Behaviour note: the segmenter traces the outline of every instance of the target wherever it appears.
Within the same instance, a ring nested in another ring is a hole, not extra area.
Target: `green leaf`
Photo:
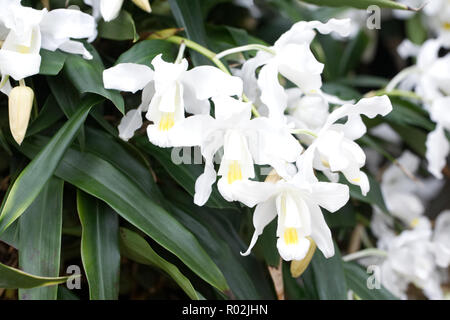
[[[118,91],[105,89],[103,82],[103,65],[96,59],[87,60],[80,56],[76,55],[68,55],[63,70],[64,73],[80,93],[94,93],[104,97],[112,102],[120,112],[124,113],[124,100]],[[87,49],[96,50],[91,47],[87,46]],[[96,51],[91,54],[96,54]]]
[[[343,262],[344,271],[347,284],[349,289],[351,289],[356,295],[362,299],[369,300],[397,300],[397,298],[393,295],[386,289],[382,285],[380,289],[369,289],[367,285],[367,280],[370,275],[363,270],[360,266],[354,263],[348,262]]]
[[[41,49],[40,52],[41,60],[40,69],[39,73],[43,75],[56,75],[60,72],[64,65],[67,56],[65,53],[58,51],[52,51]]]
[[[55,277],[59,276],[61,243],[62,221],[63,181],[56,178],[51,178],[46,184],[38,196],[19,219],[20,232],[19,253],[19,264],[21,269],[29,273],[42,275],[48,277]],[[56,300],[58,286],[52,286],[50,287],[28,289],[19,289],[19,299],[24,300]]]
[[[195,193],[195,182],[198,177],[203,171],[203,166],[196,164],[176,164],[172,161],[171,156],[172,149],[160,148],[150,143],[146,137],[137,137],[133,140],[139,148],[156,159],[176,182],[181,186],[193,197]],[[218,190],[214,187],[208,202],[204,205],[214,208],[220,208],[237,209],[232,203],[228,202],[219,194]],[[183,150],[192,150],[190,147]]]
[[[136,233],[126,228],[120,228],[120,243],[121,253],[128,258],[142,264],[156,267],[167,273],[180,287],[191,299],[198,300],[199,298],[189,279],[184,276],[177,267],[160,257],[151,247],[146,240]]]
[[[272,283],[267,276],[265,267],[253,256],[244,257],[239,254],[247,249],[248,243],[244,243],[241,239],[237,230],[230,220],[232,218],[240,221],[242,213],[230,210],[220,210],[197,206],[192,202],[192,198],[186,193],[180,192],[175,193],[169,192],[165,195],[172,208],[171,211],[181,223],[198,236],[199,240],[211,257],[217,264],[224,275],[234,296],[238,299],[273,299]],[[164,190],[173,190],[169,187]]]
[[[203,279],[220,290],[227,290],[227,284],[221,272],[199,244],[194,236],[187,230],[164,209],[156,203],[131,179],[125,174],[107,161],[89,152],[83,152],[69,148],[54,174],[78,188],[104,201],[126,220],[148,235],[163,247],[174,254]],[[38,140],[36,136],[20,148],[28,157],[32,157],[36,153],[38,146],[45,143],[42,138]]]
[[[184,29],[187,35],[187,38],[207,48],[207,38],[203,20],[202,11],[200,5],[199,0],[169,0],[170,7],[178,26]],[[199,65],[212,64],[208,59],[196,52],[191,53],[194,65]]]
[[[15,268],[10,267],[0,263],[0,288],[16,289],[19,288],[33,288],[40,287],[51,286],[66,282],[70,277],[42,277],[34,275],[27,273]]]
[[[369,43],[369,39],[366,33],[361,30],[357,35],[357,36],[352,39],[346,47],[342,56],[340,64],[339,73],[342,76],[346,75],[350,70],[354,70],[359,64],[366,49]]]
[[[53,125],[64,116],[59,107],[53,95],[49,95],[42,108],[38,116],[30,125],[27,130],[26,136],[27,137],[40,132],[52,126]]]
[[[314,281],[318,296],[322,300],[347,300],[347,288],[345,278],[345,276],[339,249],[335,243],[335,255],[327,259],[323,256],[322,252],[318,249],[316,251],[311,262],[310,268],[313,273]]]
[[[413,10],[406,5],[389,0],[302,0],[302,1],[320,6],[341,7],[345,6],[346,7],[351,7],[361,9],[367,9],[369,6],[374,5],[378,6],[382,8],[386,8],[404,10]]]
[[[119,222],[117,214],[109,207],[97,199],[77,189],[77,208],[82,227],[81,250],[81,255],[84,268],[89,286],[90,300],[113,300],[118,299],[119,291],[120,262],[119,243]]]
[[[124,63],[134,63],[146,65],[150,67],[151,66],[151,62],[158,54],[162,54],[164,60],[168,61],[172,61],[176,59],[174,52],[174,45],[169,42],[161,40],[144,40],[134,45],[128,50],[121,54],[115,64]]]
[[[14,183],[4,205],[0,215],[0,234],[27,209],[38,195],[55,170],[69,145],[71,144],[92,107],[100,102],[101,98],[94,96],[88,96],[83,101],[79,109],[54,136],[49,142],[21,173]]]
[[[140,38],[136,32],[136,29],[134,21],[130,13],[124,10],[121,10],[117,18],[111,21],[107,22],[103,20],[99,21],[98,30],[99,37],[112,40],[131,40],[136,41]]]
[[[416,14],[410,18],[405,21],[406,27],[406,33],[409,40],[414,43],[420,45],[427,39],[428,35],[427,29],[425,27],[422,21],[423,21],[421,14]]]

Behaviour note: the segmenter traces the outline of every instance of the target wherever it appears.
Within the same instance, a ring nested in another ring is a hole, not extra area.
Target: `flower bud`
[[[32,89],[28,87],[24,86],[17,86],[10,91],[9,98],[9,120],[11,133],[15,140],[20,146],[25,136],[29,121],[32,105],[33,105],[34,93]]]
[[[149,13],[151,12],[151,8],[150,5],[149,0],[132,0],[133,3],[140,8],[145,11]]]
[[[294,260],[291,262],[290,270],[292,277],[296,278],[302,275],[310,263],[313,256],[316,250],[316,245],[313,239],[309,237],[307,237],[311,244],[309,249],[305,257],[301,260],[300,261]]]

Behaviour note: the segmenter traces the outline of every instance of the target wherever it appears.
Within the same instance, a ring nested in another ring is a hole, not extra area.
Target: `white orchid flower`
[[[320,182],[310,183],[303,179],[300,172],[289,181],[281,180],[276,183],[249,181],[237,181],[234,191],[238,200],[251,207],[257,204],[253,217],[253,222],[255,230],[248,249],[243,255],[248,255],[266,226],[277,216],[278,221],[277,234],[277,247],[281,257],[286,261],[303,259],[308,251],[311,243],[307,237],[312,238],[327,259],[335,254],[331,232],[325,221],[320,206],[331,212],[335,212],[347,203],[349,199],[349,191],[348,186],[336,183]]]
[[[67,52],[77,54],[81,54],[88,59],[92,57],[80,42],[70,40],[70,38],[87,38],[95,33],[95,22],[92,17],[77,10],[63,9],[57,9],[49,12],[45,9],[41,10],[36,10],[32,8],[21,6],[19,1],[6,1],[8,4],[1,4],[3,13],[0,17],[3,26],[3,30],[2,34],[7,35],[0,50],[0,71],[3,77],[10,76],[16,80],[20,80],[29,76],[39,73],[41,59],[39,52],[41,48],[47,49],[53,51],[57,49]]]
[[[149,67],[141,64],[127,63],[119,64],[104,71],[103,78],[105,88],[131,92],[143,90],[141,103],[138,108],[128,111],[119,125],[119,135],[125,141],[129,140],[142,125],[142,112],[147,112],[146,118],[154,123],[146,128],[150,140],[153,144],[163,147],[175,146],[173,129],[185,119],[185,111],[194,114],[201,114],[208,113],[210,108],[209,98],[214,96],[227,95],[231,96],[235,95],[240,96],[242,92],[242,82],[239,78],[227,75],[217,68],[210,66],[202,66],[194,68],[188,71],[188,63],[186,59],[182,59],[179,63],[164,62],[161,53],[152,60],[154,71]]]
[[[429,133],[427,137],[426,144],[427,149],[426,154],[426,158],[428,162],[428,169],[436,178],[443,179],[442,170],[445,166],[447,157],[450,151],[450,145],[445,133],[445,130],[450,130],[450,114],[449,112],[450,96],[446,96],[434,100],[429,109],[431,119],[437,123],[435,130]]]
[[[406,298],[406,288],[405,283],[412,283],[419,288],[423,289],[426,296],[431,299],[442,299],[442,291],[440,287],[440,279],[433,252],[433,245],[431,241],[432,232],[430,222],[426,219],[422,219],[423,225],[412,230],[404,231],[389,242],[388,253],[387,258],[382,267],[382,284],[392,291],[397,291],[400,298]],[[393,273],[393,277],[385,277],[385,272]],[[400,288],[394,289],[398,282],[403,283]],[[401,281],[391,282],[395,277],[400,278]]]
[[[84,3],[92,7],[92,14],[97,21],[102,17],[106,22],[113,20],[118,17],[123,4],[124,0],[84,0]],[[148,0],[132,0],[135,4],[143,10],[147,12],[151,12],[151,8]]]
[[[381,96],[377,97],[367,98],[362,99],[355,105],[347,104],[334,110],[328,117],[324,125],[318,133],[314,141],[307,150],[300,158],[297,165],[300,169],[309,180],[313,181],[317,180],[313,172],[313,168],[323,171],[331,181],[337,181],[338,177],[336,172],[342,172],[346,179],[351,183],[359,186],[363,195],[366,195],[370,188],[368,179],[366,174],[360,170],[364,166],[366,158],[364,153],[360,146],[353,141],[359,139],[366,131],[366,127],[362,121],[361,114],[373,119],[377,115],[386,116],[392,109],[391,102],[387,96]],[[336,122],[346,116],[347,120],[344,124]]]
[[[435,222],[433,237],[432,242],[433,240],[434,248],[433,248],[435,255],[436,259],[436,263],[439,267],[443,268],[447,268],[450,263],[450,210],[445,210],[439,214]]]
[[[274,125],[265,117],[251,119],[251,103],[246,103],[226,96],[216,97],[212,97],[215,107],[215,119],[208,115],[198,115],[187,118],[183,125],[176,129],[177,146],[188,146],[199,145],[205,161],[204,173],[196,180],[194,202],[198,205],[204,205],[210,196],[212,185],[216,180],[217,175],[221,176],[218,182],[218,188],[224,198],[229,201],[237,200],[233,189],[236,181],[244,181],[255,177],[254,164],[262,165],[269,164],[283,175],[288,175],[287,168],[288,164],[296,161],[302,150],[301,144],[285,129]],[[223,146],[223,155],[217,174],[214,168],[213,158]],[[181,134],[187,131],[189,132],[188,136]]]
[[[326,23],[322,23],[318,21],[312,21],[308,22],[302,21],[296,23],[276,41],[273,46],[264,51],[259,51],[255,57],[247,60],[242,67],[242,76],[244,80],[244,91],[251,101],[258,101],[259,97],[262,103],[267,106],[271,118],[281,117],[287,105],[287,96],[284,89],[279,82],[278,75],[280,74],[300,88],[304,93],[315,92],[321,88],[321,74],[323,70],[323,64],[318,62],[311,51],[310,45],[316,34],[314,28],[323,34],[327,34],[333,31],[338,33],[342,36],[348,35],[350,31],[350,19],[343,20],[331,19]],[[262,66],[257,79],[255,75],[256,70]]]
[[[389,92],[397,86],[401,89],[409,91],[413,91],[423,99],[425,107],[428,109],[431,103],[436,99],[450,94],[450,53],[439,58],[439,51],[442,47],[443,43],[441,39],[431,39],[426,41],[420,48],[406,40],[399,48],[399,53],[405,58],[409,56],[416,56],[417,60],[416,64],[403,70],[395,77],[391,81],[385,89]]]
[[[314,93],[304,93],[298,88],[290,88],[285,90],[288,98],[286,112],[287,110],[286,120],[288,127],[292,127],[294,132],[296,129],[305,130],[312,133],[318,133],[325,123],[330,113],[329,110],[329,104],[343,105],[344,104],[352,103],[355,101],[344,101],[335,96],[330,95],[325,93],[319,89]],[[309,144],[312,142],[312,136],[305,133],[299,133],[298,135],[302,142]]]

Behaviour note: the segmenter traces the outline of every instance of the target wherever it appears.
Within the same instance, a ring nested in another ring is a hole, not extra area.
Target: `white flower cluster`
[[[415,92],[420,98],[424,107],[429,113],[431,118],[436,124],[436,128],[428,136],[426,143],[427,150],[426,155],[428,162],[428,170],[437,178],[442,179],[442,171],[446,164],[446,159],[450,151],[450,146],[444,130],[450,130],[450,119],[448,110],[450,103],[450,52],[443,56],[439,55],[441,50],[450,48],[450,2],[446,0],[435,0],[425,5],[424,10],[425,16],[432,31],[438,37],[426,40],[420,47],[406,40],[399,46],[398,51],[403,58],[412,57],[416,58],[416,64],[401,71],[391,82],[387,87],[387,91],[393,90],[397,86],[401,89]]]
[[[429,200],[442,185],[439,181],[431,179],[412,181],[401,169],[414,173],[418,168],[420,160],[409,152],[405,152],[398,160],[398,165],[392,165],[383,173],[381,186],[387,207],[392,216],[383,213],[379,208],[375,207],[371,223],[371,229],[378,239],[377,247],[388,254],[379,263],[381,267],[381,282],[387,289],[400,298],[406,299],[409,284],[413,284],[418,288],[422,289],[425,295],[430,299],[443,299],[441,284],[446,283],[448,279],[447,273],[450,262],[450,211],[445,211],[439,214],[433,229],[429,220],[424,214],[424,206],[423,201]],[[396,234],[394,216],[406,230]],[[369,264],[373,263],[373,259],[363,262]]]
[[[142,103],[135,109],[128,111],[119,126],[120,137],[126,141],[143,125],[142,112],[151,123],[147,128],[148,138],[154,145],[164,147],[199,146],[205,161],[204,173],[196,180],[194,202],[198,205],[206,204],[218,175],[218,190],[227,201],[238,201],[250,207],[256,206],[253,219],[255,232],[246,255],[250,252],[264,228],[272,220],[278,218],[277,244],[281,257],[286,260],[300,260],[304,258],[313,240],[326,257],[334,256],[334,248],[331,234],[320,207],[334,213],[349,201],[349,186],[337,183],[340,172],[352,184],[359,186],[364,195],[369,191],[368,177],[361,170],[365,163],[365,154],[355,141],[367,131],[360,115],[371,118],[389,113],[393,108],[387,96],[363,99],[355,104],[345,102],[321,92],[323,64],[317,61],[309,47],[317,31],[326,35],[333,31],[345,37],[350,31],[350,20],[332,19],[326,23],[316,21],[296,23],[270,47],[263,47],[236,72],[240,77],[230,75],[213,66],[198,66],[188,71],[188,61],[183,58],[183,47],[174,63],[164,61],[160,54],[152,60],[153,69],[144,65],[128,63],[120,64],[104,71],[103,77],[105,88],[134,92],[142,90]],[[255,181],[255,165],[270,165],[279,178],[264,182]],[[217,173],[212,159],[222,150],[223,153]],[[314,170],[322,171],[332,182],[320,182]],[[280,83],[280,77],[289,80],[296,88],[285,89]],[[342,105],[329,112],[330,103]],[[238,52],[238,47],[228,52]]]

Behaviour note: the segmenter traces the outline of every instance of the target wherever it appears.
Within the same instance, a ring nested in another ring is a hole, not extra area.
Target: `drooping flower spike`
[[[199,145],[205,161],[204,173],[196,180],[194,202],[198,205],[203,205],[209,198],[212,186],[218,175],[222,177],[218,182],[218,188],[224,198],[229,201],[237,200],[233,188],[235,182],[255,178],[254,164],[260,165],[269,164],[282,175],[286,175],[288,164],[296,161],[302,151],[302,147],[288,131],[275,125],[267,118],[262,117],[251,119],[251,103],[246,103],[230,97],[213,97],[215,108],[215,119],[208,115],[198,115],[187,118],[183,125],[176,129],[177,135],[180,139],[176,145],[181,146],[190,146]],[[214,168],[214,156],[223,147],[224,152],[221,161],[217,174]],[[190,142],[185,138],[187,132],[190,138]]]

